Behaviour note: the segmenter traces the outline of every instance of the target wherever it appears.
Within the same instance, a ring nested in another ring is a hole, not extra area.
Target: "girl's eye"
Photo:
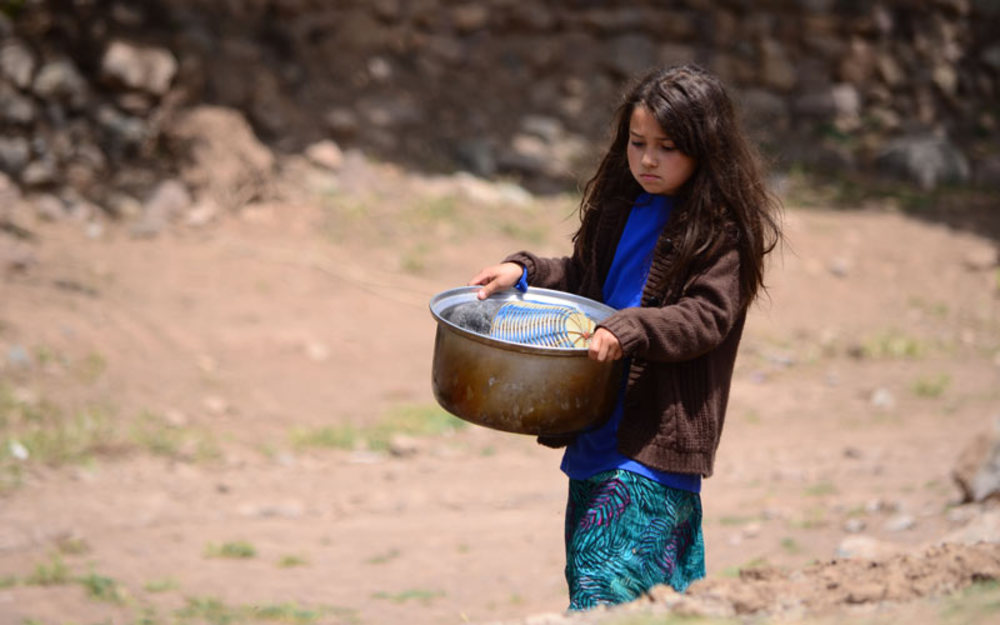
[[[660,145],[661,149],[668,152],[674,151],[677,149],[676,146],[672,145]]]
[[[636,141],[631,141],[630,144],[635,147],[639,148],[643,147],[644,144],[642,142]]]

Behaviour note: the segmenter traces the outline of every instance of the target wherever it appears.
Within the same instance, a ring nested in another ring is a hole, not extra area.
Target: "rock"
[[[1000,417],[995,422],[992,432],[977,434],[963,449],[955,466],[952,471],[952,478],[960,489],[963,502],[980,502],[1000,496]]]
[[[479,138],[470,138],[459,141],[454,147],[456,158],[461,165],[473,174],[485,177],[494,176],[497,170],[497,161],[494,144],[490,140]]]
[[[30,144],[26,138],[18,136],[10,136],[6,135],[0,136],[0,171],[4,172],[11,175],[18,175],[27,165],[31,156]]]
[[[870,400],[871,405],[876,408],[884,410],[890,410],[894,408],[896,404],[895,396],[888,389],[882,388],[878,388],[873,391]]]
[[[178,219],[192,205],[192,198],[186,187],[180,182],[176,180],[167,180],[162,182],[153,189],[143,206],[141,217],[132,225],[132,235],[137,236],[155,236],[160,232],[170,223]]]
[[[756,124],[774,125],[787,122],[789,109],[785,99],[768,90],[751,88],[742,93],[739,99],[748,120],[752,120]]]
[[[490,7],[479,4],[471,3],[457,6],[452,11],[452,21],[456,30],[461,33],[469,33],[486,27],[489,22],[490,12]]]
[[[26,241],[9,236],[6,236],[0,231],[0,275],[7,271],[16,272],[25,272],[38,263],[38,259],[31,245]]]
[[[990,510],[974,517],[962,528],[944,536],[939,542],[944,543],[953,543],[973,545],[979,543],[1000,543],[1000,510]]]
[[[838,546],[835,553],[836,557],[841,558],[867,559],[874,560],[883,559],[898,553],[903,549],[899,546],[864,535],[857,535],[844,538]]]
[[[341,107],[330,110],[324,117],[325,124],[329,130],[339,137],[350,138],[356,135],[359,129],[359,122],[357,114],[350,108]]]
[[[54,100],[65,104],[74,109],[83,109],[88,99],[88,86],[86,81],[74,64],[68,60],[59,60],[44,64],[35,77],[31,88],[36,95],[45,100]]]
[[[861,109],[861,97],[856,87],[847,83],[840,83],[832,87],[830,92],[834,107],[835,114],[838,119],[847,119],[856,120],[859,116]]]
[[[858,518],[855,517],[847,520],[844,525],[844,531],[853,534],[858,534],[866,529],[867,525],[864,519]]]
[[[559,119],[538,115],[528,115],[521,120],[521,128],[527,134],[535,136],[550,144],[555,142],[564,134],[564,128],[562,123]]]
[[[644,35],[632,34],[626,34],[615,38],[611,41],[606,59],[609,69],[614,73],[622,77],[631,77],[643,73],[656,65],[658,58],[658,51],[656,46],[650,38]]]
[[[996,267],[1000,262],[1000,251],[996,247],[984,246],[980,246],[966,252],[963,258],[963,265],[968,269],[972,271],[988,271]]]
[[[67,213],[66,206],[59,198],[51,194],[46,193],[36,197],[33,202],[35,207],[36,213],[40,219],[47,221],[58,221],[66,217]]]
[[[400,434],[397,434],[392,436],[388,444],[388,450],[393,456],[400,457],[408,457],[413,456],[420,452],[423,448],[422,442],[417,438]]]
[[[896,533],[914,528],[916,525],[916,521],[913,516],[905,514],[900,514],[891,518],[884,523],[884,529],[889,532]]]
[[[1000,44],[994,44],[984,48],[980,54],[980,57],[984,63],[991,67],[995,71],[1000,72]]]
[[[324,140],[313,144],[306,148],[305,155],[309,161],[324,168],[334,171],[339,170],[343,164],[344,156],[342,151],[338,145],[334,142],[329,140]]]
[[[11,367],[23,369],[31,367],[33,364],[33,360],[28,352],[23,346],[15,344],[9,347],[7,351],[7,360]]]
[[[943,183],[964,183],[970,179],[970,166],[965,156],[955,146],[945,139],[927,135],[910,135],[891,140],[876,158],[876,166],[884,173],[917,183],[924,190],[931,190]]]
[[[789,91],[795,86],[797,79],[796,69],[782,44],[772,39],[766,39],[762,42],[760,53],[761,57],[760,78],[765,85],[783,91]]]
[[[20,178],[23,184],[27,187],[40,187],[50,185],[56,182],[58,177],[57,167],[51,158],[43,158],[29,163],[20,174]]]
[[[235,110],[212,106],[200,106],[181,113],[166,133],[169,146],[180,159],[181,179],[189,189],[211,198],[223,209],[233,209],[268,195],[276,162],[271,151],[258,140],[243,115]]]
[[[36,69],[36,60],[30,50],[20,40],[12,40],[4,43],[0,49],[0,74],[20,89],[27,89],[31,84]]]
[[[976,163],[974,180],[977,184],[995,189],[1000,189],[1000,155],[991,155],[983,158]]]
[[[199,227],[207,225],[215,220],[218,216],[220,211],[218,205],[210,198],[201,198],[188,210],[184,221],[186,225],[193,227]]]
[[[110,149],[118,159],[131,153],[145,142],[149,135],[149,130],[145,122],[140,118],[124,114],[113,106],[107,105],[100,105],[96,111],[95,119],[102,129],[105,130],[110,141]]]
[[[108,46],[101,63],[101,76],[108,83],[122,85],[129,88],[161,96],[167,93],[178,69],[178,63],[171,52],[163,48],[141,47],[122,41],[114,41]]]
[[[34,104],[29,98],[23,96],[6,83],[0,83],[0,120],[14,125],[27,126],[33,123],[37,117]]]

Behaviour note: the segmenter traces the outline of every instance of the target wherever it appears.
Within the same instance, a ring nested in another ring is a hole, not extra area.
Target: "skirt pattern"
[[[566,577],[570,593],[570,610],[585,610],[604,604],[617,604],[632,601],[656,585],[668,584],[681,593],[689,584],[705,575],[704,548],[701,524],[702,512],[699,494],[667,487],[653,480],[625,470],[613,470],[600,473],[586,480],[570,479],[566,518]]]

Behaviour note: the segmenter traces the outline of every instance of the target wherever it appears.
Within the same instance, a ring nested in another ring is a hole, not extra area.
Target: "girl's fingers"
[[[624,354],[619,341],[615,335],[609,331],[603,328],[598,328],[594,335],[589,346],[588,355],[591,359],[599,362],[603,362],[621,359]]]

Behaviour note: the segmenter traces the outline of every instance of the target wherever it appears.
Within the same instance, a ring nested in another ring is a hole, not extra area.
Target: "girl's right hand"
[[[521,265],[511,262],[507,262],[488,267],[480,271],[468,284],[470,286],[483,285],[476,295],[479,300],[485,299],[495,292],[511,288],[515,286],[522,276],[523,270]]]

